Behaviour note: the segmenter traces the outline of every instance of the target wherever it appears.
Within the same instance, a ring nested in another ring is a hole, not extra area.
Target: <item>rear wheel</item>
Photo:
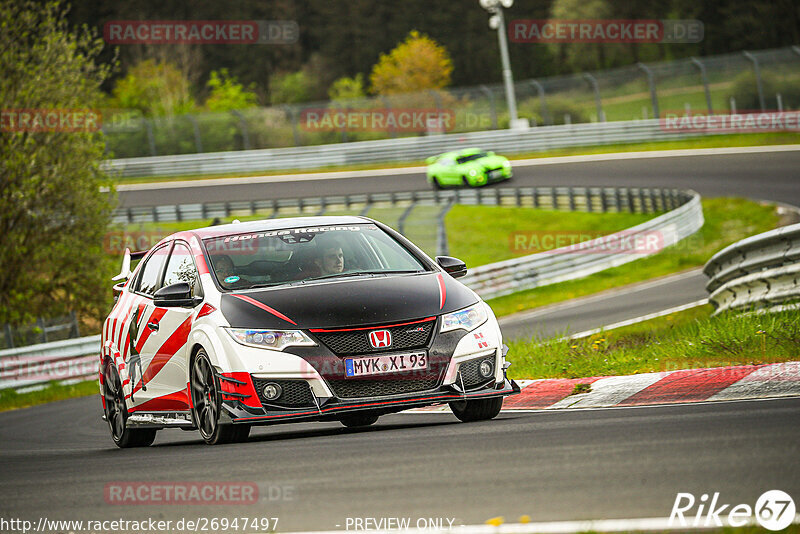
[[[450,402],[449,405],[455,416],[463,422],[469,422],[493,419],[498,415],[502,407],[503,397],[495,397],[486,399]]]
[[[146,447],[153,443],[156,436],[157,429],[135,429],[127,428],[128,411],[121,382],[116,368],[109,362],[105,366],[103,392],[105,401],[104,411],[111,432],[112,438],[116,445],[121,448],[140,447]]]
[[[250,429],[249,425],[220,424],[219,418],[221,411],[221,389],[213,368],[207,355],[201,348],[195,356],[190,379],[192,400],[192,413],[194,421],[204,441],[210,445],[222,444],[246,440],[249,434]]]
[[[357,414],[345,416],[340,419],[340,422],[346,427],[351,428],[355,428],[369,426],[375,423],[379,419],[379,415],[365,413],[367,414]]]

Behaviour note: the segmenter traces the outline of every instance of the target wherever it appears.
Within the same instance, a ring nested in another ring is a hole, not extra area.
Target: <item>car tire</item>
[[[249,425],[242,425],[224,424],[219,421],[221,410],[221,387],[213,367],[205,351],[201,348],[196,354],[192,362],[190,377],[190,386],[192,398],[192,418],[205,443],[209,445],[216,445],[245,440],[249,434]]]
[[[499,414],[503,403],[503,397],[492,397],[494,398],[485,399],[462,401],[458,401],[449,403],[450,408],[456,417],[463,422],[469,422],[493,419]]]
[[[375,423],[379,419],[379,415],[367,413],[365,414],[357,414],[345,416],[340,419],[342,425],[349,428],[356,428],[369,426]]]
[[[124,393],[116,367],[108,361],[104,370],[103,393],[105,399],[104,406],[104,411],[114,443],[120,448],[143,447],[151,445],[156,437],[157,429],[131,429],[126,426],[128,414]]]
[[[462,175],[462,185],[469,188],[470,184],[466,176],[464,175]]]
[[[438,190],[444,189],[443,188],[443,187],[438,178],[439,177],[433,176],[432,179],[433,187]]]

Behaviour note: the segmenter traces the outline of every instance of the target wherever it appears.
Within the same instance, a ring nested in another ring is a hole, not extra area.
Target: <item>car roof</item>
[[[195,229],[188,231],[202,239],[232,235],[301,227],[341,225],[371,223],[375,221],[366,217],[354,216],[312,216],[308,217],[292,217],[273,219],[266,219],[236,223],[223,224]]]
[[[475,154],[485,151],[483,149],[474,147],[475,148],[469,148],[463,149],[456,151],[447,152],[440,155],[439,158],[448,157],[457,157]]]

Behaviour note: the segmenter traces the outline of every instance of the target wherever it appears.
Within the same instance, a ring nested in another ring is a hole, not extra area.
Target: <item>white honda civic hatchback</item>
[[[103,325],[100,364],[100,393],[113,440],[120,447],[151,445],[158,430],[168,428],[196,429],[208,444],[245,440],[252,425],[302,421],[338,421],[347,426],[371,425],[382,415],[422,406],[447,403],[461,421],[489,420],[498,414],[505,396],[519,392],[518,386],[506,376],[505,348],[497,322],[489,306],[455,278],[466,274],[466,265],[455,258],[440,256],[434,261],[403,236],[383,224],[367,218],[350,216],[276,219],[216,226],[172,234],[144,253],[125,254],[116,304]],[[131,258],[140,260],[131,273]]]

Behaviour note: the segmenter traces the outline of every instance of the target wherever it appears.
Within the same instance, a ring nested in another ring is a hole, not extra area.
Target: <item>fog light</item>
[[[281,396],[282,392],[281,386],[275,383],[267,383],[263,389],[263,393],[264,397],[268,400],[273,401],[277,399]]]
[[[488,378],[494,375],[494,366],[490,360],[485,360],[480,363],[479,368],[479,372],[483,378]]]

